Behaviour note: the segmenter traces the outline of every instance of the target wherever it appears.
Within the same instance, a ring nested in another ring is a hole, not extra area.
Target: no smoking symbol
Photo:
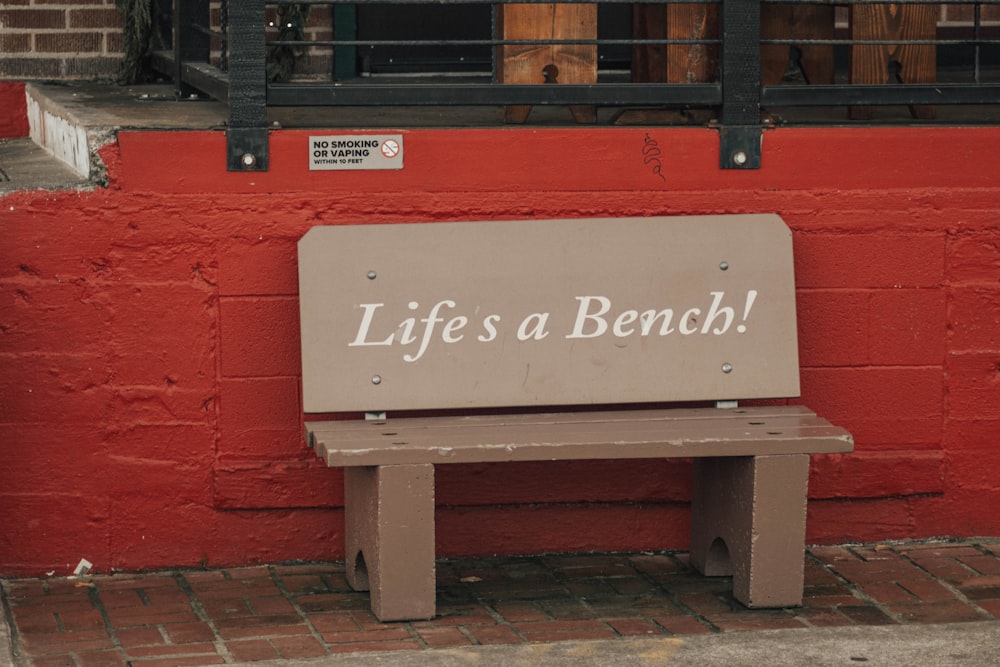
[[[391,139],[387,139],[381,145],[381,153],[388,158],[392,158],[398,155],[400,148],[399,143]]]

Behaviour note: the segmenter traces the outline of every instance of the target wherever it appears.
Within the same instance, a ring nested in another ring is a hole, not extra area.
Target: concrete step
[[[75,189],[89,187],[91,182],[63,161],[44,149],[29,138],[21,139],[0,139],[0,195],[21,190],[41,190]]]
[[[125,130],[219,129],[226,125],[228,111],[223,103],[203,99],[177,100],[171,85],[115,86],[99,83],[74,82],[66,84],[46,83],[28,83],[25,90],[30,133],[30,140],[10,140],[0,143],[0,192],[39,188],[44,189],[74,188],[102,184],[106,179],[106,172],[98,152],[105,144],[116,140],[118,132]]]

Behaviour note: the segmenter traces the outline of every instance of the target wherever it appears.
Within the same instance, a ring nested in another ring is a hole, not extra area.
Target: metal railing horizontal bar
[[[364,5],[424,4],[438,5],[459,4],[553,4],[552,0],[313,0],[291,1],[256,0],[267,6],[308,5],[334,5],[341,4]],[[637,4],[634,0],[560,0],[559,4]],[[668,0],[672,4],[721,4],[722,0]],[[655,0],[651,2],[644,2],[639,4],[667,4],[667,0]],[[1000,0],[985,0],[989,2],[1000,2]],[[791,0],[797,2],[803,0]],[[917,0],[921,2],[926,0]]]
[[[761,39],[760,44],[799,46],[806,45],[865,46],[917,45],[936,46],[974,45],[987,46],[1000,45],[1000,39],[967,38],[969,39],[881,39],[877,40],[847,39]]]
[[[309,5],[333,5],[342,4],[365,5],[420,4],[432,4],[436,5],[451,4],[552,4],[552,0],[311,0],[265,1],[259,0],[266,6]],[[977,0],[973,2],[966,0],[949,1],[945,0],[894,0],[890,3],[885,0],[759,0],[763,3],[829,5],[891,4],[895,5],[918,4],[951,5],[993,5],[1000,4],[1000,0]],[[559,4],[722,4],[722,0],[644,0],[640,2],[633,0],[559,0]]]
[[[1000,104],[1000,84],[943,84],[848,85],[768,86],[763,87],[761,93],[761,106],[858,106],[875,104],[884,105],[964,105]]]
[[[273,46],[311,47],[318,46],[502,46],[525,45],[553,46],[572,45],[615,46],[708,45],[721,45],[721,39],[703,39],[530,39],[436,39],[360,40],[356,39],[334,40],[269,40],[266,45]]]
[[[930,4],[955,6],[962,5],[968,6],[975,5],[991,5],[1000,4],[1000,0],[953,0],[949,2],[945,0],[893,0],[889,2],[885,0],[760,0],[760,2],[767,4],[827,5],[836,5],[840,6],[859,5],[926,5]],[[500,0],[505,2],[518,0]],[[335,0],[339,2],[348,0]],[[579,0],[569,0],[574,2]],[[674,0],[666,0],[672,2]]]
[[[153,51],[150,56],[153,66],[160,71],[173,72],[181,77],[181,81],[209,96],[220,101],[227,101],[229,96],[229,81],[228,74],[217,67],[210,64],[185,61],[180,64],[179,71],[172,51]]]
[[[190,25],[191,29],[201,34],[211,36],[209,37],[226,38],[228,33],[220,29],[216,29],[196,23],[191,23]]]
[[[516,40],[485,39],[477,40],[444,39],[404,40],[346,40],[274,40],[266,42],[268,46],[310,47],[365,46],[501,46],[528,45],[553,46],[573,45],[616,46],[710,45],[722,44],[720,39],[574,39]],[[895,39],[873,40],[828,39],[760,39],[762,45],[787,45],[792,46],[815,45],[856,46],[924,45],[931,46],[1000,46],[1000,39],[970,39]]]
[[[458,83],[438,84],[318,84],[290,83],[268,85],[267,100],[269,106],[324,106],[328,105],[365,106],[374,104],[403,106],[476,105],[604,105],[609,106],[640,105],[671,105],[716,106],[722,102],[721,84],[578,84],[538,85]]]

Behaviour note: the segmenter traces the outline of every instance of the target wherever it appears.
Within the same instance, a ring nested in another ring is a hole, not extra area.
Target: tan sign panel
[[[462,407],[591,404],[798,396],[798,367],[791,232],[776,215],[713,216],[333,226],[312,228],[298,243],[304,406],[309,413]]]

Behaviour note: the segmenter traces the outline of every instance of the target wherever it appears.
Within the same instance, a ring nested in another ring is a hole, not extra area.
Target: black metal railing
[[[605,0],[599,4],[617,24],[614,30],[598,25],[585,37],[526,38],[503,36],[496,13],[509,4],[547,4],[537,0],[317,0],[295,2],[172,0],[173,50],[154,54],[154,66],[174,79],[180,95],[203,93],[229,103],[228,162],[231,171],[260,171],[268,169],[268,107],[553,105],[630,108],[707,109],[721,136],[720,167],[738,169],[760,168],[763,108],[850,107],[862,119],[873,106],[909,106],[920,119],[929,121],[938,105],[1000,105],[1000,0],[961,1],[947,4],[918,0],[890,5],[869,0],[740,0],[648,2],[638,5],[630,0]],[[514,82],[499,75],[503,48],[584,47],[597,54],[597,76],[586,82],[560,81],[558,85]],[[478,6],[488,22],[442,35],[426,26],[403,26],[403,34],[371,29],[372,16],[388,17],[432,6],[441,25],[448,25],[447,12]],[[773,64],[762,74],[762,55],[773,49],[822,50],[825,71],[821,81],[798,86],[775,78]],[[695,29],[649,30],[644,18],[676,6],[710,8]],[[677,75],[636,67],[639,60],[661,63],[680,47],[711,61],[710,66]],[[911,6],[923,28],[912,26],[898,12]],[[861,29],[883,20],[869,12],[886,12],[883,32]],[[327,12],[309,28],[305,16]],[[862,67],[869,59],[874,78],[866,79]],[[789,17],[807,7],[808,21]],[[297,67],[296,63],[322,62],[322,68]],[[383,54],[402,53],[401,63]],[[916,68],[896,61],[922,61]],[[397,76],[417,71],[426,76]],[[569,0],[566,5],[595,4]]]

